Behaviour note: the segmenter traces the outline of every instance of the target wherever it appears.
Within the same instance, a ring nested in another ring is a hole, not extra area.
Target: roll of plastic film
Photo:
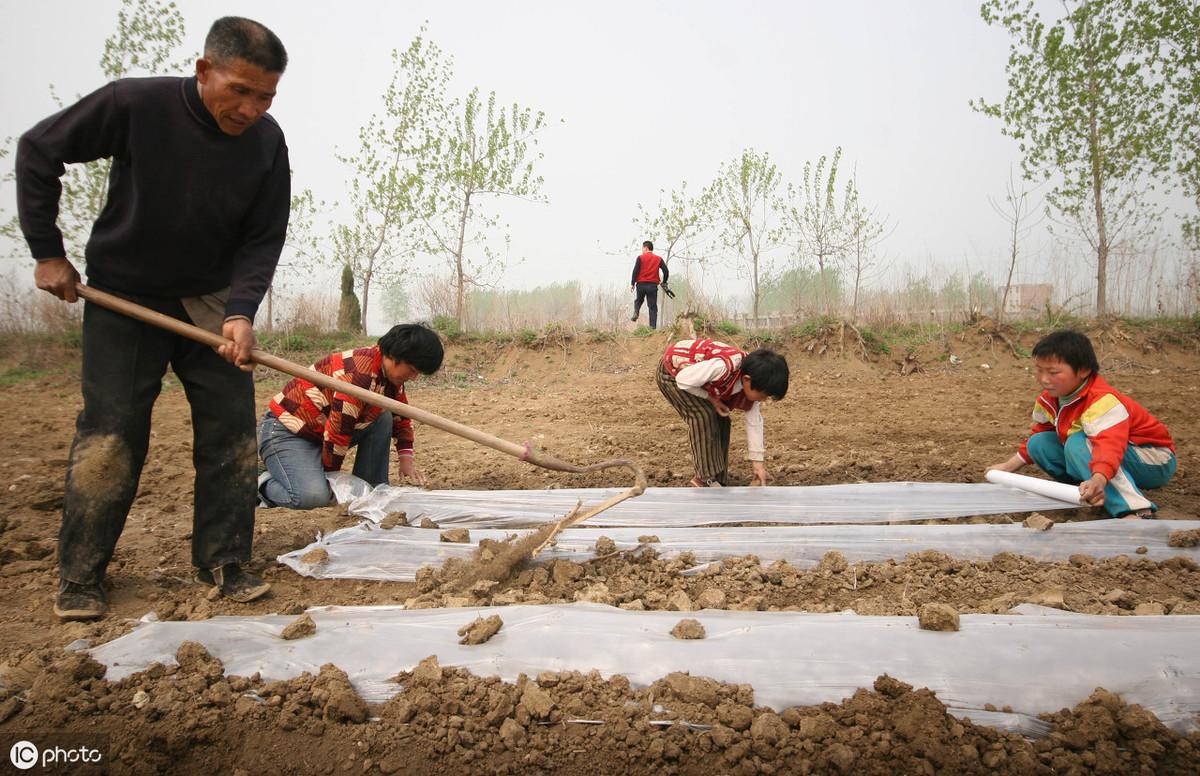
[[[992,470],[986,473],[986,479],[995,484],[1002,484],[1047,497],[1078,505],[1084,505],[1080,498],[1078,486],[1041,479],[1004,471]]]

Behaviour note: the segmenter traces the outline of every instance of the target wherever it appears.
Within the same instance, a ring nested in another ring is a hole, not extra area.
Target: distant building
[[[1052,284],[1016,284],[1011,287],[1005,304],[1004,316],[1020,316],[1043,312],[1050,303],[1052,292]]]

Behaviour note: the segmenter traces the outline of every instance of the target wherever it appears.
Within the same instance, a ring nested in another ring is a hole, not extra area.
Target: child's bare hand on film
[[[751,486],[765,486],[775,479],[767,470],[764,463],[756,461],[751,462],[753,471],[753,476],[751,482]]]
[[[985,469],[985,473],[994,470],[1006,472],[1016,472],[1025,465],[1023,459],[1018,455],[1015,454],[1007,460],[989,466]]]
[[[1096,473],[1089,479],[1081,483],[1079,487],[1080,498],[1086,503],[1092,506],[1101,506],[1105,503],[1104,493],[1104,489],[1107,483],[1107,478],[1102,474]]]
[[[423,472],[415,467],[411,458],[401,458],[398,468],[402,479],[411,481],[420,487],[426,487],[428,484],[428,478]]]

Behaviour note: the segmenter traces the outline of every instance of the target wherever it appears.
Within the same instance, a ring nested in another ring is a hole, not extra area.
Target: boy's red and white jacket
[[[1036,398],[1032,418],[1032,434],[1054,430],[1063,444],[1069,435],[1082,431],[1091,443],[1091,472],[1102,474],[1111,481],[1120,466],[1128,445],[1149,446],[1175,450],[1173,441],[1165,425],[1134,400],[1113,389],[1100,375],[1092,375],[1075,397],[1061,406],[1058,399],[1045,390]],[[1032,463],[1025,440],[1020,447],[1019,455],[1027,463]]]

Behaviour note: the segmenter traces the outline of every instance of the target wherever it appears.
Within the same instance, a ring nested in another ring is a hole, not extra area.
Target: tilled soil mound
[[[74,728],[106,740],[113,769],[131,773],[277,772],[282,761],[291,773],[478,774],[556,773],[703,774],[713,773],[970,774],[1042,774],[1090,771],[1115,774],[1195,774],[1200,736],[1183,737],[1164,727],[1153,715],[1100,688],[1074,708],[1043,716],[1053,731],[1037,741],[955,719],[931,693],[885,675],[841,703],[775,711],[753,705],[753,688],[676,673],[636,691],[621,676],[604,679],[596,673],[546,673],[509,683],[439,666],[434,656],[394,678],[403,689],[387,703],[369,707],[354,692],[345,673],[332,664],[285,682],[224,675],[221,663],[195,642],[185,642],[176,653],[178,667],[157,665],[114,684],[101,679],[105,668],[80,653],[50,658],[24,695],[27,709],[5,732]]]
[[[454,568],[423,570],[414,584],[308,579],[274,562],[275,557],[356,520],[336,506],[309,512],[259,510],[252,563],[274,587],[269,595],[247,606],[208,596],[191,569],[191,430],[186,400],[170,376],[156,407],[151,447],[140,488],[109,572],[111,614],[97,623],[59,623],[51,612],[62,484],[79,399],[76,366],[0,390],[14,411],[0,415],[0,431],[22,444],[0,463],[8,487],[0,489],[0,759],[14,740],[87,736],[103,745],[108,771],[120,773],[889,773],[1200,773],[1199,741],[1168,731],[1150,714],[1100,689],[1073,709],[1045,716],[1052,734],[1034,741],[951,718],[934,695],[887,676],[841,703],[776,712],[753,706],[753,689],[682,675],[666,676],[649,688],[631,688],[621,676],[547,674],[510,684],[437,665],[435,657],[397,678],[401,692],[385,705],[366,706],[336,665],[283,683],[224,676],[220,664],[195,644],[180,647],[178,667],[158,666],[113,684],[102,679],[103,667],[62,647],[81,638],[95,645],[127,633],[149,611],[164,619],[199,620],[218,615],[303,614],[306,607],[326,604],[438,606],[595,601],[631,609],[689,611],[705,608],[860,612],[869,615],[916,615],[925,604],[944,604],[959,613],[1002,612],[1025,601],[1093,615],[1200,614],[1200,572],[1191,560],[1149,561],[1132,548],[1123,557],[1043,563],[1008,553],[977,563],[926,551],[897,562],[851,564],[832,552],[813,570],[734,557],[696,571],[688,557],[667,561],[648,547],[583,563],[565,561],[525,568],[511,564],[467,577]],[[1027,431],[1035,385],[1008,340],[979,338],[968,331],[874,363],[796,350],[788,398],[766,408],[768,466],[782,486],[873,481],[979,481],[986,466],[1008,457]],[[653,365],[670,334],[533,350],[452,346],[441,378],[419,381],[410,392],[413,403],[510,440],[526,441],[579,464],[627,456],[640,462],[655,485],[683,486],[690,477],[685,430],[653,385]],[[1105,377],[1161,417],[1174,434],[1182,466],[1169,487],[1152,493],[1162,519],[1200,517],[1200,444],[1200,362],[1191,346],[1096,336]],[[628,487],[620,472],[571,476],[548,472],[418,426],[416,460],[436,488]],[[733,482],[749,481],[741,428],[733,429]],[[258,395],[263,406],[283,379],[263,372]],[[1096,520],[1097,510],[1054,512],[1053,519]],[[1024,514],[985,518],[1021,522]]]

